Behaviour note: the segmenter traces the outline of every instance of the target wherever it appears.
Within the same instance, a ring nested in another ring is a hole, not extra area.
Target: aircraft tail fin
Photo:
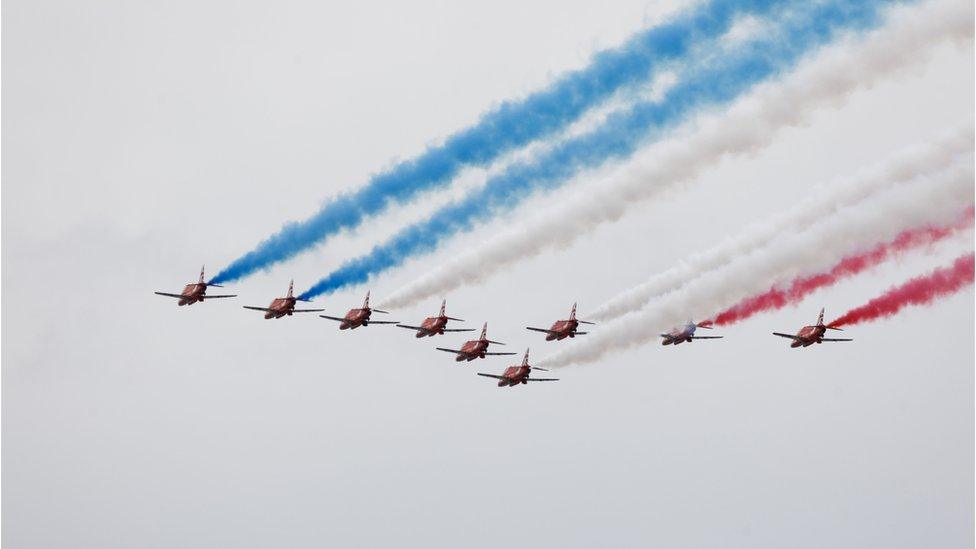
[[[529,357],[529,349],[527,348],[521,365],[524,367],[529,366],[529,361],[528,363]]]
[[[293,279],[292,279],[289,284],[287,295],[288,299],[293,297]]]
[[[487,329],[487,322],[485,322],[482,329],[480,337],[481,341],[486,339]]]
[[[574,302],[574,303],[572,307],[570,316],[569,320],[574,320],[576,319],[576,315],[577,303]]]
[[[368,290],[363,303],[363,308],[365,309],[369,308],[370,290],[369,292]]]
[[[201,283],[201,284],[205,282],[205,266],[202,266],[201,269],[199,279],[199,283]]]
[[[823,321],[824,315],[824,309],[822,308],[818,317],[818,321],[817,326],[822,327],[826,329],[839,331],[843,331],[841,328],[829,325],[825,325]]]
[[[441,317],[445,316],[446,303],[446,299],[441,301],[443,302],[442,303],[440,308],[439,315]]]

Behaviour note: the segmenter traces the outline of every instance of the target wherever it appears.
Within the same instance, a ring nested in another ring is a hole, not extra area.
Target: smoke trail
[[[869,250],[846,257],[827,271],[797,278],[786,288],[773,287],[765,292],[745,299],[702,324],[727,325],[742,321],[758,313],[778,309],[790,304],[797,304],[812,292],[832,285],[842,279],[854,276],[887,260],[892,256],[917,248],[933,244],[963,229],[972,227],[973,219],[973,210],[971,206],[956,224],[929,226],[905,230],[890,241],[878,244]]]
[[[974,254],[972,252],[958,258],[949,266],[937,269],[926,275],[912,279],[901,285],[890,289],[880,296],[857,308],[853,309],[829,324],[836,327],[864,322],[868,322],[892,316],[905,307],[911,305],[926,305],[937,299],[951,295],[974,282]]]
[[[615,221],[632,208],[690,180],[728,155],[748,154],[772,142],[781,129],[802,124],[813,110],[842,101],[852,90],[870,85],[899,69],[923,61],[934,45],[945,39],[968,41],[972,35],[973,6],[969,2],[941,0],[893,12],[884,28],[854,42],[831,47],[799,67],[783,81],[767,86],[736,103],[727,113],[702,122],[694,133],[677,137],[655,147],[651,159],[622,168],[606,180],[595,182],[559,205],[534,213],[530,219],[520,220],[496,236],[414,280],[388,296],[383,305],[389,307],[405,306],[468,284],[477,283],[519,261],[539,254],[548,249],[565,246],[601,224]],[[891,174],[878,174],[877,182],[886,183],[897,173],[907,174],[945,160],[947,156],[973,149],[971,123],[937,146],[913,154],[903,153],[903,164],[890,167]],[[621,295],[590,315],[601,321],[641,307],[648,298],[686,276],[681,269]],[[707,268],[716,258],[692,258],[688,269]],[[836,189],[839,193],[865,189],[866,181],[861,187]],[[805,204],[806,211],[820,215],[814,204]],[[796,217],[805,211],[791,212],[797,223],[806,222]],[[823,202],[819,209],[833,206]]]
[[[654,275],[648,280],[615,296],[589,315],[596,320],[603,321],[640,309],[655,297],[680,286],[685,280],[699,276],[703,273],[720,267],[753,250],[763,247],[781,234],[798,230],[815,223],[824,216],[888,188],[892,185],[909,180],[922,174],[958,168],[972,163],[973,134],[970,127],[935,142],[932,146],[923,146],[900,152],[881,164],[856,176],[840,180],[831,185],[816,189],[813,197],[802,201],[792,208],[763,223],[754,224],[737,236],[728,238],[708,250],[690,256],[664,272]]]
[[[679,121],[694,109],[705,105],[727,103],[753,85],[795,62],[800,55],[830,39],[838,31],[845,28],[862,28],[874,23],[880,2],[850,2],[843,0],[829,0],[823,3],[813,3],[793,14],[770,36],[757,39],[739,47],[728,56],[688,71],[661,102],[640,102],[623,112],[613,114],[596,130],[561,143],[532,161],[516,164],[462,200],[439,210],[426,220],[402,230],[386,243],[376,246],[367,255],[347,262],[303,293],[303,297],[310,298],[368,280],[371,276],[402,264],[407,258],[432,251],[445,239],[461,231],[470,230],[476,222],[491,216],[495,211],[515,205],[535,190],[558,187],[579,170],[598,166],[610,159],[619,159],[631,153],[651,133]]]
[[[649,80],[663,64],[681,59],[693,53],[692,49],[726,34],[737,19],[744,16],[764,16],[788,7],[795,0],[711,0],[666,23],[638,33],[620,47],[598,53],[587,67],[567,74],[546,88],[522,99],[506,102],[484,115],[475,125],[448,137],[443,144],[430,148],[418,157],[372,177],[364,187],[331,200],[309,219],[288,224],[217,274],[210,282],[219,283],[238,279],[292,257],[342,230],[357,227],[367,216],[380,213],[391,205],[408,201],[422,192],[445,185],[466,166],[485,166],[504,154],[559,131],[590,108],[609,98],[617,90]]]
[[[935,224],[957,214],[960,204],[972,203],[973,166],[971,161],[934,174],[921,175],[907,182],[896,185],[861,202],[841,208],[811,226],[779,236],[763,247],[739,255],[720,267],[703,273],[650,302],[642,309],[601,324],[601,328],[544,360],[547,365],[556,366],[595,361],[613,350],[630,348],[657,339],[657,333],[690,318],[704,318],[728,307],[746,297],[760,292],[781,281],[792,279],[803,273],[822,271],[845,256],[878,242],[892,239],[906,227]]]

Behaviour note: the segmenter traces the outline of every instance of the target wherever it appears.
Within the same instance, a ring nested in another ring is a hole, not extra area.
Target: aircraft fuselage
[[[181,293],[181,297],[178,302],[178,306],[191,305],[195,303],[204,301],[204,296],[206,292],[207,284],[203,283],[190,283],[192,284],[187,284]]]
[[[803,347],[807,347],[811,345],[821,343],[826,330],[826,326],[805,326],[797,332],[796,337],[791,344],[791,348]]]
[[[485,353],[487,350],[489,343],[486,339],[479,340],[472,340],[465,343],[457,354],[455,360],[459,362],[462,361],[471,361],[480,358],[485,358]]]
[[[677,345],[685,342],[689,343],[693,341],[693,337],[697,328],[696,324],[689,324],[682,328],[673,330],[669,332],[662,342],[662,345],[670,345],[672,344]]]
[[[579,324],[577,320],[573,319],[569,319],[567,320],[559,320],[552,324],[550,331],[546,336],[546,341],[561,340],[567,338],[574,338],[576,334]]]
[[[340,330],[353,329],[363,326],[368,326],[369,320],[372,312],[371,309],[365,308],[358,308],[349,310],[340,324],[339,328]]]
[[[527,384],[527,380],[531,371],[531,367],[527,366],[509,366],[502,374],[503,379],[498,380],[497,387],[514,386],[521,384]]]
[[[267,311],[264,316],[265,319],[275,319],[292,315],[297,300],[293,297],[275,298],[269,306]]]
[[[446,316],[441,316],[437,317],[428,317],[422,322],[420,327],[421,329],[416,331],[415,337],[419,338],[437,335],[443,335],[448,320]]]

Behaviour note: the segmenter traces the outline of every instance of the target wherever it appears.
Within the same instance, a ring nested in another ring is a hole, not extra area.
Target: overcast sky
[[[523,547],[968,547],[973,545],[974,314],[971,288],[930,308],[911,309],[891,320],[849,328],[854,343],[793,350],[769,331],[792,331],[815,320],[819,308],[839,314],[909,277],[947,262],[973,245],[955,240],[815,294],[801,304],[721,330],[726,339],[676,348],[653,345],[619,353],[599,364],[561,369],[558,383],[501,389],[473,372],[499,372],[512,361],[500,356],[461,366],[433,347],[459,345],[463,335],[421,340],[391,325],[346,332],[313,315],[269,321],[240,305],[267,305],[294,277],[300,290],[431,208],[431,201],[375,218],[357,232],[227,288],[241,297],[180,308],[152,291],[179,291],[205,263],[212,274],[289,220],[304,218],[326,199],[466,125],[497,102],[530,92],[688,2],[484,2],[165,2],[5,1],[3,23],[3,501],[3,540],[9,547],[321,547],[326,546]],[[752,157],[724,161],[681,194],[643,206],[622,220],[448,297],[448,312],[475,327],[488,320],[490,337],[541,358],[559,346],[523,329],[563,318],[576,300],[581,314],[688,255],[807,196],[812,186],[852,172],[973,118],[974,57],[971,45],[938,47],[927,64],[852,95]],[[370,288],[379,299],[520,215],[517,211],[379,279]],[[360,305],[365,287],[317,300],[332,315]],[[437,311],[438,299],[391,315],[412,324]],[[559,193],[525,204],[541,208]]]

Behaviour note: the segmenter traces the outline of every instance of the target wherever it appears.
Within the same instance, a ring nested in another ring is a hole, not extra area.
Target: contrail
[[[566,140],[529,162],[517,163],[462,200],[439,210],[426,220],[408,227],[383,244],[376,246],[366,255],[347,262],[304,292],[303,297],[310,298],[366,281],[372,276],[400,265],[408,258],[433,251],[443,241],[504,209],[513,207],[534,191],[558,187],[580,170],[599,166],[611,159],[620,159],[630,154],[652,134],[680,121],[693,110],[707,105],[726,104],[755,84],[792,65],[802,54],[831,39],[839,30],[865,27],[875,23],[880,2],[849,2],[844,0],[810,3],[789,16],[771,35],[758,38],[736,48],[726,56],[720,56],[683,74],[682,80],[671,88],[660,102],[639,102],[622,112],[615,113],[594,131]]]
[[[918,306],[930,304],[937,299],[951,295],[974,282],[974,253],[970,253],[958,258],[949,266],[937,269],[926,275],[912,279],[901,285],[893,288],[863,305],[852,310],[828,324],[832,326],[841,326],[871,321],[892,316],[908,305]]]
[[[558,366],[595,361],[614,350],[630,348],[656,339],[659,332],[690,318],[705,318],[773,285],[805,273],[822,271],[845,256],[867,248],[877,242],[892,239],[905,227],[935,224],[957,214],[961,205],[972,203],[973,165],[971,160],[937,173],[921,175],[862,201],[839,209],[810,226],[778,236],[761,248],[746,252],[715,269],[701,273],[673,290],[651,301],[643,308],[602,324],[601,328],[544,361],[547,365]]]
[[[735,104],[728,113],[699,122],[693,134],[676,137],[653,148],[650,161],[637,162],[622,168],[608,178],[593,183],[559,205],[534,213],[528,220],[519,220],[503,232],[393,292],[383,303],[389,307],[406,306],[468,284],[478,283],[515,263],[554,248],[565,247],[601,224],[615,221],[631,209],[693,179],[703,170],[713,166],[728,155],[750,154],[774,141],[780,130],[802,124],[814,110],[841,102],[852,90],[869,86],[898,70],[922,62],[936,45],[946,39],[964,42],[972,37],[973,6],[968,2],[941,0],[894,11],[885,27],[855,41],[832,46],[801,65],[782,81],[763,87]],[[647,298],[685,277],[680,268],[625,293],[591,314],[598,321],[641,307]],[[936,163],[973,148],[971,123],[932,150],[918,152],[918,160],[907,159],[906,164]],[[705,267],[715,259],[694,257],[690,261]],[[891,166],[892,171],[907,173],[914,169],[910,166]],[[878,182],[882,184],[891,178],[882,175]]]
[[[220,283],[239,279],[297,255],[344,229],[356,228],[368,216],[377,214],[389,207],[412,199],[422,192],[447,185],[464,167],[488,165],[503,155],[561,130],[585,112],[624,88],[648,81],[662,66],[694,54],[699,47],[725,35],[741,17],[772,15],[798,2],[794,0],[711,0],[665,23],[640,32],[619,47],[598,53],[585,68],[566,74],[547,87],[524,98],[505,102],[482,116],[476,124],[450,136],[440,145],[430,147],[421,155],[374,176],[361,189],[331,199],[313,216],[303,221],[289,223],[217,274],[210,282]]]
[[[798,277],[785,287],[775,286],[764,292],[745,299],[701,324],[706,325],[727,325],[743,321],[759,313],[778,309],[787,305],[800,303],[810,293],[830,286],[843,279],[851,277],[880,264],[897,255],[938,242],[962,230],[973,227],[973,210],[971,206],[955,223],[944,225],[928,225],[903,231],[890,241],[880,243],[866,251],[847,256],[826,271],[815,274]]]

